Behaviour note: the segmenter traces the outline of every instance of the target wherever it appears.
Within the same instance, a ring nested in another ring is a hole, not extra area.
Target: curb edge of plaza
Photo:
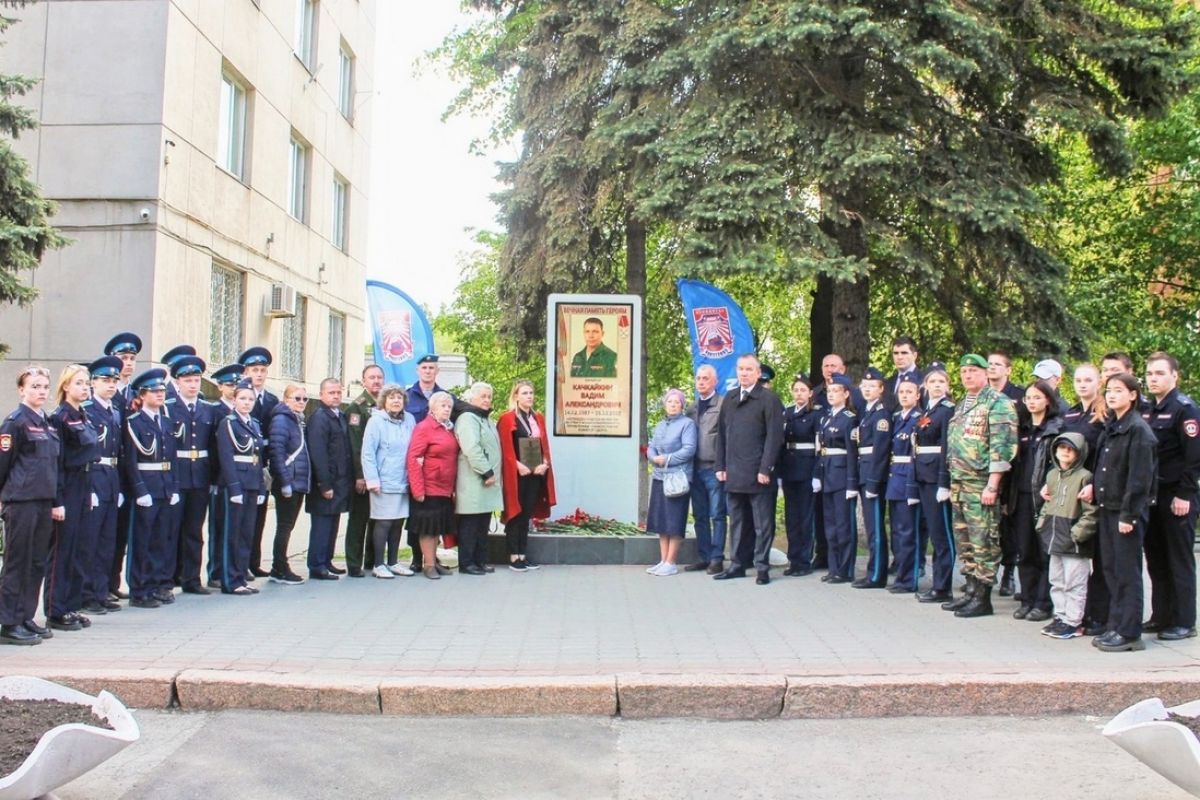
[[[133,708],[191,711],[246,710],[411,716],[597,716],[635,718],[696,718],[720,720],[863,718],[914,716],[1041,716],[1063,714],[1110,715],[1146,697],[1159,697],[1169,706],[1200,697],[1200,669],[1148,670],[1116,676],[1068,673],[805,676],[710,674],[628,674],[585,676],[418,676],[360,677],[335,673],[279,673],[220,670],[78,670],[24,671],[92,694],[107,689]]]

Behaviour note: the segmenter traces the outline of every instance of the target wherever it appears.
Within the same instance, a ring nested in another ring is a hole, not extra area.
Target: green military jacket
[[[617,369],[616,365],[617,353],[602,343],[593,352],[589,358],[585,348],[574,355],[571,367],[571,377],[610,378],[617,378]]]
[[[1017,452],[1018,438],[1018,423],[1015,405],[1009,398],[989,386],[985,386],[978,395],[974,404],[968,407],[966,398],[957,405],[947,429],[947,465],[952,480],[986,480],[989,473],[1008,471]]]
[[[345,412],[348,424],[355,480],[363,479],[363,474],[361,457],[363,440],[366,426],[373,409],[377,408],[377,404],[374,398],[365,390],[357,399],[346,407]]]

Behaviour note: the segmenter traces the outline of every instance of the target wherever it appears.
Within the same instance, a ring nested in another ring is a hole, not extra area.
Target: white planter
[[[1119,713],[1102,730],[1102,734],[1161,775],[1196,797],[1200,797],[1200,743],[1187,727],[1167,720],[1168,711],[1184,716],[1200,716],[1200,700],[1167,709],[1158,697],[1141,701]]]
[[[44,795],[84,774],[137,740],[140,735],[138,725],[123,704],[107,691],[102,691],[97,698],[39,678],[20,676],[0,677],[0,697],[16,700],[52,700],[89,706],[112,726],[111,730],[75,723],[58,726],[44,733],[33,751],[14,772],[0,778],[0,800],[29,800]]]

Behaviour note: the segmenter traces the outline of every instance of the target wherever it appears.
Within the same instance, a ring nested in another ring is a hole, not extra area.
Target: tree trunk
[[[640,325],[634,327],[634,332],[641,355],[638,367],[641,378],[639,394],[634,400],[643,411],[647,408],[647,395],[648,357],[645,334],[646,268],[646,226],[627,212],[626,219],[626,291],[643,299],[643,317]],[[649,497],[649,473],[643,468],[639,468],[638,519],[639,523],[645,523]],[[644,419],[637,434],[641,452],[645,452],[648,441],[647,427]]]
[[[816,281],[816,287],[812,295],[812,304],[810,310],[810,362],[809,375],[811,380],[821,381],[821,362],[826,354],[833,352],[833,331],[832,312],[833,306],[834,280],[821,274]]]

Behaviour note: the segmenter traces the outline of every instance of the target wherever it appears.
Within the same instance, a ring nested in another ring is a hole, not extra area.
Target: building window
[[[348,251],[348,214],[349,186],[343,179],[335,175],[333,182],[332,215],[332,223],[331,240],[334,246],[344,251]]]
[[[211,325],[209,355],[214,368],[235,362],[243,347],[243,320],[245,304],[245,277],[243,273],[214,262],[212,266],[211,287]]]
[[[316,37],[316,28],[318,16],[318,0],[297,0],[297,22],[295,44],[295,54],[311,73],[315,67]]]
[[[328,376],[344,382],[345,329],[346,319],[342,313],[331,312],[329,318],[329,369]]]
[[[309,156],[310,150],[308,146],[293,133],[290,142],[288,213],[301,222],[307,222],[307,191],[310,160]]]
[[[245,173],[247,92],[244,86],[236,79],[223,72],[221,82],[217,162],[220,167],[240,180],[244,179]]]
[[[296,316],[284,318],[281,327],[281,345],[280,370],[284,377],[299,380],[304,380],[305,344],[305,328],[307,305],[307,299],[302,296],[296,296]]]
[[[353,120],[354,104],[354,82],[355,60],[344,42],[339,51],[339,72],[338,105],[341,114],[348,120]]]

